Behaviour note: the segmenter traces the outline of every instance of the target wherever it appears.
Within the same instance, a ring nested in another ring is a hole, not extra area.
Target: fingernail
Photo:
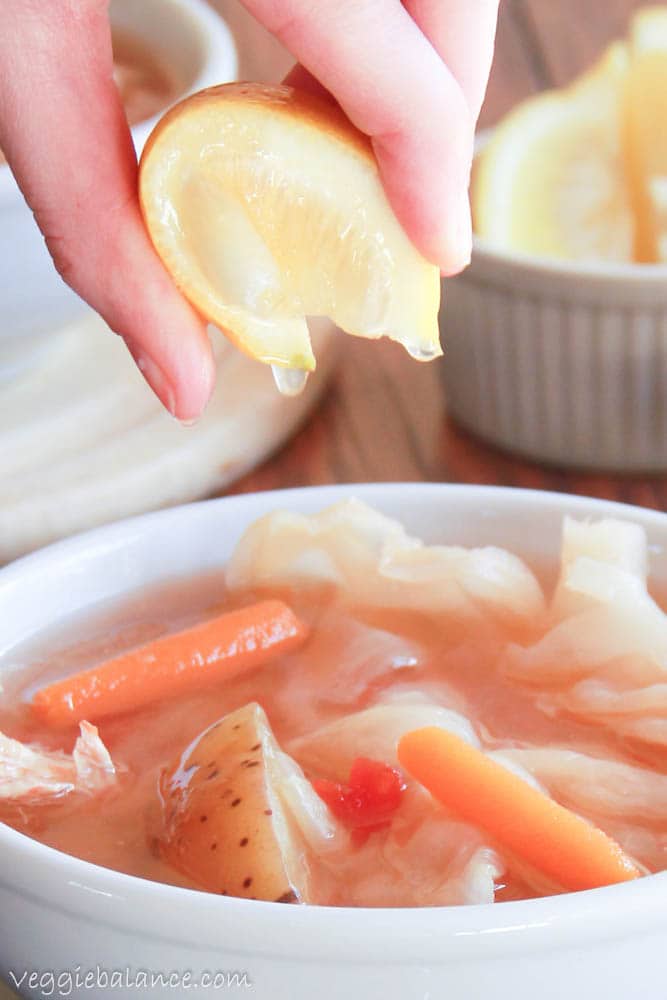
[[[470,263],[472,248],[472,228],[470,206],[466,195],[451,208],[451,214],[448,221],[449,226],[443,251],[440,255],[440,268],[442,276],[451,276],[460,272]]]
[[[134,345],[129,339],[125,341],[139,370],[151,388],[172,416],[176,416],[176,402],[175,393],[170,381],[158,364],[142,349]]]

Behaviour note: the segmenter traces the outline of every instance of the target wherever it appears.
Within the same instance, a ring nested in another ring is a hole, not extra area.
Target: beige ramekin
[[[443,370],[448,411],[459,424],[494,445],[541,462],[564,466],[632,472],[667,470],[667,266],[570,262],[504,252],[476,239],[470,266],[463,274],[444,283],[441,325],[445,360]]]

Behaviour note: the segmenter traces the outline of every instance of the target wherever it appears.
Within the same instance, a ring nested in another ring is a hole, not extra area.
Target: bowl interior
[[[400,519],[411,532],[430,542],[501,545],[524,556],[533,567],[541,569],[557,554],[563,514],[583,518],[614,516],[643,523],[651,539],[652,579],[660,586],[667,584],[667,515],[581,497],[487,487],[413,484],[328,487],[231,497],[145,515],[66,540],[9,565],[0,574],[0,607],[4,608],[0,672],[17,664],[12,653],[20,643],[63,618],[138,587],[222,566],[246,526],[262,514],[279,508],[308,513],[353,495]],[[403,952],[418,955],[455,953],[472,946],[465,934],[493,952],[497,945],[507,952],[509,936],[537,928],[530,941],[542,934],[561,933],[575,942],[582,933],[594,937],[610,932],[621,933],[631,911],[643,927],[664,910],[665,875],[657,875],[621,886],[503,905],[427,910],[382,911],[295,907],[284,927],[281,906],[218,897],[148,882],[102,869],[59,853],[6,827],[0,827],[0,850],[7,863],[7,879],[17,890],[37,892],[47,905],[69,908],[96,921],[103,909],[105,920],[183,941],[214,943],[222,931],[250,946],[267,948],[266,934],[275,935],[270,948],[299,951],[307,934],[313,955],[385,953],[389,936],[401,941]],[[183,913],[191,922],[183,928]]]
[[[181,93],[186,93],[195,83],[206,61],[208,47],[206,34],[197,17],[197,10],[172,0],[137,4],[129,0],[111,0],[109,14],[114,29],[132,37],[155,55],[160,63],[170,67],[174,77],[180,83]]]
[[[180,83],[179,99],[194,91],[233,80],[237,72],[237,54],[232,36],[224,20],[203,0],[145,0],[140,4],[127,0],[112,0],[110,7],[110,19],[113,27],[137,40],[151,50],[162,64],[169,67],[172,74]],[[140,152],[148,135],[165,109],[158,114],[136,125],[132,131],[136,149]]]

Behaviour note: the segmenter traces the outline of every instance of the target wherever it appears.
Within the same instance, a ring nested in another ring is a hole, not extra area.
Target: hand
[[[371,138],[388,198],[408,235],[426,257],[439,265],[444,275],[458,272],[469,262],[472,238],[468,191],[475,127],[486,88],[493,52],[499,0],[370,0],[242,0],[244,6],[301,62],[286,80],[296,86],[330,92],[353,123]]]
[[[111,39],[105,0],[2,0],[0,43],[0,142],[61,275],[125,340],[142,373],[168,410],[182,421],[199,417],[213,389],[215,371],[204,321],[181,297],[153,250],[141,220],[136,191],[136,160],[120,100],[112,79]],[[498,0],[328,0],[244,0],[245,6],[301,61],[288,80],[311,89],[321,85],[338,101],[354,123],[371,136],[388,196],[403,226],[418,247],[447,274],[461,269],[469,258],[471,239],[467,190],[474,128],[490,68]]]
[[[205,323],[181,296],[155,253],[144,228],[138,204],[136,158],[118,93],[112,79],[113,61],[106,0],[0,0],[0,143],[62,277],[126,342],[145,378],[172,415],[188,421],[200,415],[211,393],[216,377]]]

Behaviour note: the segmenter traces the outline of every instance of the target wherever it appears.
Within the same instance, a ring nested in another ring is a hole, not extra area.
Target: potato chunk
[[[281,902],[303,902],[308,898],[308,868],[305,846],[300,834],[283,808],[278,792],[283,755],[274,737],[263,709],[256,703],[250,703],[226,716],[203,732],[161,776],[160,789],[163,811],[163,828],[160,838],[160,849],[165,860],[207,890],[225,895]]]

